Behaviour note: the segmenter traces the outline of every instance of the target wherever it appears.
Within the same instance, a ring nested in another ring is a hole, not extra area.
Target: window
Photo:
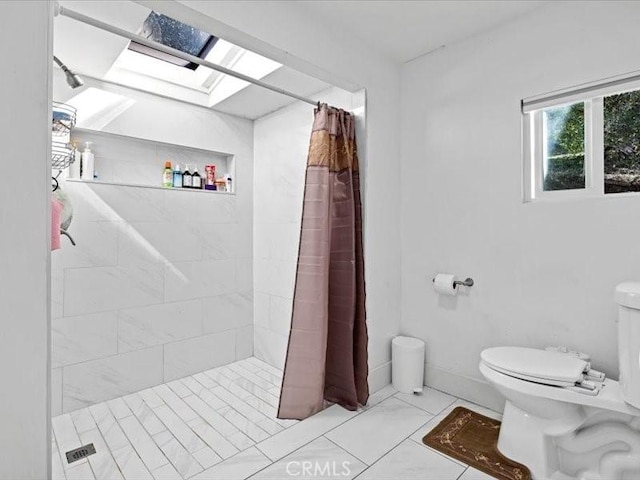
[[[623,81],[619,79],[537,98],[523,100],[523,126],[525,173],[525,201],[544,198],[590,197],[631,192],[640,192],[640,81],[638,75]]]
[[[217,42],[218,38],[200,30],[169,17],[153,11],[145,20],[139,34],[148,39],[200,58],[205,58]],[[135,42],[131,40],[128,49],[180,66],[195,70],[199,67],[199,65]]]

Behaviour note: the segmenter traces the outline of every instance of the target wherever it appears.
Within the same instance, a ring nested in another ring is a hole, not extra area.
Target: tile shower
[[[52,253],[52,415],[59,415],[253,355],[253,295],[252,234],[253,122],[232,116],[190,107],[180,103],[128,90],[119,91],[133,100],[131,107],[94,133],[94,125],[84,124],[77,136],[95,141],[96,171],[103,172],[96,182],[62,181],[61,186],[72,200],[75,215],[70,229],[78,245],[73,248],[65,239],[61,250]],[[233,156],[237,178],[235,194],[168,190],[134,185],[154,182],[159,186],[164,160],[196,164],[208,162],[224,165],[221,150]],[[161,113],[176,120],[171,127],[153,120]],[[69,90],[59,89],[64,101]],[[131,145],[131,137],[143,141]],[[108,183],[128,181],[131,185]]]

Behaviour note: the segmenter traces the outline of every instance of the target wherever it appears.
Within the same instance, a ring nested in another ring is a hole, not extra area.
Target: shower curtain
[[[362,212],[358,163],[353,114],[322,104],[316,109],[308,155],[300,240],[291,326],[278,415],[281,419],[303,419],[321,410],[331,402],[339,404],[351,411],[368,402],[367,332],[365,306],[364,264],[362,240]]]

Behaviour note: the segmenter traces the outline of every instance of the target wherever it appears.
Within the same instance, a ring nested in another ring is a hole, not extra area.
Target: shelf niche
[[[173,169],[177,163],[183,172],[187,163],[192,173],[195,165],[204,182],[205,172],[205,165],[215,165],[216,178],[229,174],[232,179],[233,191],[235,191],[235,160],[233,154],[196,148],[185,145],[173,144],[101,131],[79,128],[73,128],[71,139],[82,152],[86,142],[91,142],[91,149],[95,157],[95,183],[154,188],[162,188],[162,176],[165,162],[170,161]],[[229,193],[209,190],[201,190],[206,193]],[[198,192],[193,189],[184,189],[184,191]]]

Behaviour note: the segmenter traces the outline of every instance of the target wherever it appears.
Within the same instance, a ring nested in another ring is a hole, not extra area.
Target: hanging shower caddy
[[[69,167],[75,160],[76,148],[71,143],[71,131],[76,124],[77,110],[72,106],[57,102],[53,102],[52,115],[52,154],[51,158],[52,166],[52,170],[56,170],[61,171]]]

